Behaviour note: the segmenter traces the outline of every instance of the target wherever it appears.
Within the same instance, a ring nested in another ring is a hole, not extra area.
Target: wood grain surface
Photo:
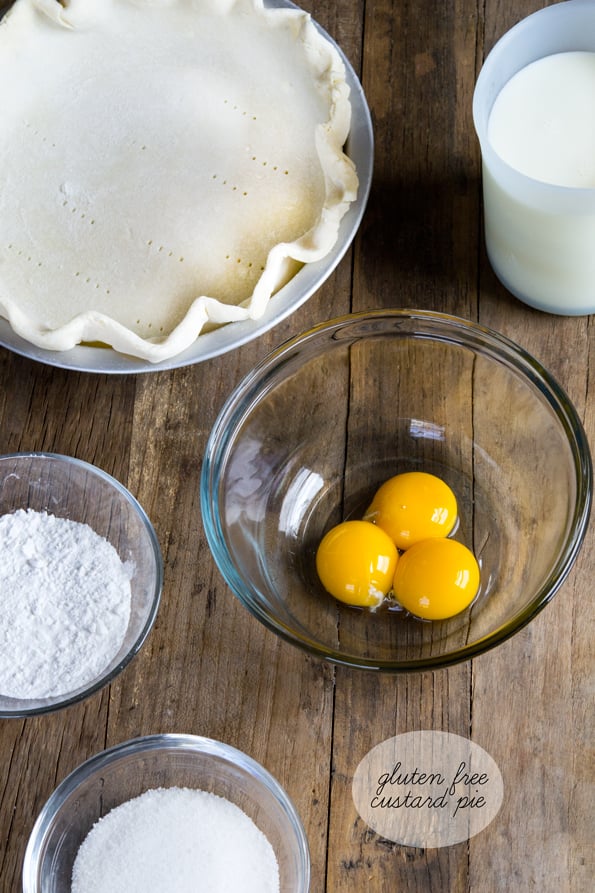
[[[592,445],[595,441],[595,318],[561,318],[533,311],[512,298],[496,279],[487,262],[482,236],[480,158],[470,113],[474,83],[487,50],[517,20],[544,5],[536,0],[453,0],[452,4],[417,0],[314,0],[303,4],[340,45],[362,79],[375,127],[375,174],[370,201],[355,244],[328,282],[293,316],[241,350],[192,367],[135,376],[91,375],[47,367],[0,348],[0,453],[46,449],[93,462],[122,481],[140,501],[155,526],[165,561],[165,586],[157,623],[140,653],[110,687],[79,704],[47,716],[0,721],[0,892],[19,893],[23,854],[35,818],[56,785],[81,762],[101,749],[135,736],[159,732],[195,733],[226,741],[261,761],[289,792],[304,822],[312,858],[311,893],[588,893],[594,881],[593,581],[595,577],[595,535],[592,521],[577,563],[555,599],[527,628],[492,652],[449,669],[397,678],[335,667],[309,658],[265,629],[231,596],[212,560],[202,528],[198,481],[207,436],[226,397],[242,376],[275,346],[318,321],[354,310],[390,307],[443,310],[493,327],[526,348],[554,374],[575,404]],[[489,752],[502,771],[505,787],[503,806],[490,826],[467,842],[432,850],[404,847],[379,837],[359,818],[350,793],[353,774],[361,758],[375,745],[395,734],[419,729],[443,730],[471,738]]]

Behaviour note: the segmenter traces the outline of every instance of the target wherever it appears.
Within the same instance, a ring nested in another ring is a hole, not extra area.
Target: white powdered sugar
[[[24,699],[54,697],[72,692],[89,683],[106,668],[119,651],[128,626],[131,600],[131,568],[121,560],[115,548],[88,525],[41,512],[22,510],[0,516],[0,692],[3,696]]]
[[[280,893],[278,862],[269,840],[240,808],[223,797],[202,790],[174,787],[151,789],[111,810],[94,825],[79,849],[73,868],[72,893],[198,893]]]

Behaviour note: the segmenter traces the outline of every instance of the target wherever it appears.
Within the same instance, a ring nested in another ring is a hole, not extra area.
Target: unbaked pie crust
[[[357,174],[343,148],[349,132],[351,108],[343,63],[334,45],[321,35],[306,12],[285,8],[266,9],[259,0],[42,0],[17,0],[0,25],[0,156],[3,160],[0,193],[0,311],[18,335],[42,348],[64,352],[81,343],[101,342],[121,352],[155,363],[179,354],[213,325],[261,317],[271,297],[303,264],[323,259],[336,244],[340,222],[357,192]]]

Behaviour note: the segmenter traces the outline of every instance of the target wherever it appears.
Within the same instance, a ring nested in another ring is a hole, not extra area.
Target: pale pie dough
[[[41,348],[64,351],[82,342],[102,342],[121,352],[155,363],[181,353],[212,325],[261,316],[272,294],[303,264],[324,258],[336,243],[340,221],[357,194],[357,175],[343,148],[349,132],[351,108],[343,63],[335,47],[320,34],[306,13],[292,9],[264,9],[261,0],[67,0],[17,0],[0,25],[0,311],[17,334]]]

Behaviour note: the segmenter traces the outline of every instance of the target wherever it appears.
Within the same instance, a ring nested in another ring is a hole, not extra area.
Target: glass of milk
[[[513,295],[535,308],[560,315],[585,315],[595,312],[595,0],[568,0],[540,10],[521,21],[499,40],[487,57],[478,78],[473,99],[473,116],[482,154],[485,233],[487,253],[497,277]]]

